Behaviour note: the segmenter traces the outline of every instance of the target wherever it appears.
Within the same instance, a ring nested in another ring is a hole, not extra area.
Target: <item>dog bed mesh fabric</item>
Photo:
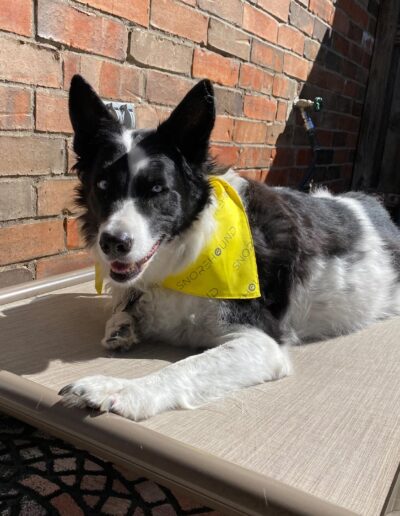
[[[112,356],[99,345],[110,309],[107,296],[96,296],[92,281],[21,300],[1,307],[1,331],[0,409],[97,454],[125,468],[139,471],[167,485],[176,487],[229,514],[273,514],[273,505],[311,514],[352,514],[375,515],[383,512],[395,482],[400,456],[400,318],[384,321],[356,334],[295,348],[291,351],[295,372],[291,377],[246,389],[192,411],[170,411],[137,424],[114,415],[63,407],[56,393],[62,386],[85,375],[101,374],[127,378],[142,376],[187,356],[190,350],[159,345],[139,345],[127,353]]]

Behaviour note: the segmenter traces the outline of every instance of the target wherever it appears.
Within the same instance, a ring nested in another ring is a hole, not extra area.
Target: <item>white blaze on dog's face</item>
[[[70,116],[75,133],[74,149],[78,157],[77,169],[81,182],[78,193],[78,202],[85,210],[81,218],[84,235],[88,245],[94,248],[105,269],[109,271],[111,280],[129,286],[142,276],[161,246],[186,229],[189,225],[204,208],[209,198],[209,188],[204,173],[207,167],[209,138],[215,119],[215,112],[212,85],[207,81],[201,81],[192,89],[164,123],[156,130],[145,130],[133,131],[124,129],[106,109],[97,95],[81,77],[77,76],[72,79],[70,94]]]

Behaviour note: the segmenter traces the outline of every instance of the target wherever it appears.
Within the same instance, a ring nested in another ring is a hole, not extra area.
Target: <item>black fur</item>
[[[84,233],[88,244],[93,244],[100,224],[108,218],[118,200],[134,198],[141,211],[151,223],[154,232],[171,239],[190,226],[209,201],[210,193],[206,177],[212,166],[208,153],[209,138],[215,121],[213,89],[210,81],[202,81],[191,90],[166,121],[155,130],[137,131],[132,135],[136,145],[128,155],[121,141],[122,127],[113,119],[89,85],[81,77],[74,77],[71,84],[70,105],[71,119],[75,131],[74,148],[79,158],[76,166],[81,180],[77,200],[85,210],[82,216]],[[273,188],[249,181],[246,203],[255,247],[262,296],[258,299],[221,302],[219,311],[221,323],[234,324],[238,323],[259,328],[281,342],[280,321],[287,310],[293,285],[306,281],[310,274],[312,261],[318,257],[331,258],[345,256],[349,263],[360,258],[357,243],[361,237],[361,227],[354,213],[331,198],[317,197],[283,188]],[[362,202],[391,253],[396,267],[400,272],[400,233],[390,221],[383,207],[369,197],[358,194],[347,194]],[[109,187],[103,191],[97,187],[104,179]],[[147,166],[141,170],[139,164],[144,157],[148,160]],[[153,185],[159,185],[160,191],[155,195],[152,190]]]
[[[82,182],[78,188],[77,203],[85,209],[81,217],[83,232],[88,245],[94,245],[100,224],[108,218],[118,201],[131,197],[135,199],[141,210],[150,220],[155,233],[161,232],[167,239],[171,239],[190,225],[208,202],[210,191],[205,175],[210,167],[208,152],[209,137],[215,121],[215,112],[212,83],[205,80],[197,84],[182,101],[167,120],[154,131],[134,131],[133,138],[135,145],[134,151],[128,154],[122,142],[122,128],[107,110],[91,87],[79,76],[74,76],[71,83],[69,108],[71,120],[75,132],[74,150],[79,158],[75,167]],[[143,171],[136,167],[144,157],[149,160],[149,166]],[[102,180],[107,181],[107,190],[101,190],[98,186]],[[154,194],[151,188],[156,185],[160,186],[162,192]]]

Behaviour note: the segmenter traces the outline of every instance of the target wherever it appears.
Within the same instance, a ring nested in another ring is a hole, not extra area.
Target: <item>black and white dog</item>
[[[70,115],[75,133],[74,149],[79,159],[76,166],[80,179],[79,202],[84,209],[82,220],[84,237],[111,280],[114,314],[107,323],[103,345],[109,349],[128,349],[140,341],[162,340],[172,344],[208,348],[202,354],[196,354],[145,377],[127,380],[101,376],[86,377],[63,388],[61,392],[68,404],[100,408],[138,421],[172,408],[192,408],[238,389],[286,376],[292,371],[288,351],[290,345],[352,332],[380,319],[400,313],[400,233],[378,201],[359,192],[335,196],[323,190],[310,195],[284,188],[275,188],[243,179],[230,170],[223,176],[239,193],[246,209],[253,237],[262,296],[255,300],[225,300],[191,296],[159,287],[164,278],[183,269],[196,258],[213,230],[215,203],[206,177],[214,170],[208,154],[209,139],[215,120],[213,88],[209,81],[201,81],[186,96],[166,121],[154,130],[125,130],[109,113],[91,87],[79,76],[74,76],[70,92]]]

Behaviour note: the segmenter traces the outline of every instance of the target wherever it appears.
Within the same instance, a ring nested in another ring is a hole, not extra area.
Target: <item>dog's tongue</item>
[[[127,272],[133,268],[133,265],[117,261],[115,261],[111,263],[111,268],[114,272],[121,273]]]

